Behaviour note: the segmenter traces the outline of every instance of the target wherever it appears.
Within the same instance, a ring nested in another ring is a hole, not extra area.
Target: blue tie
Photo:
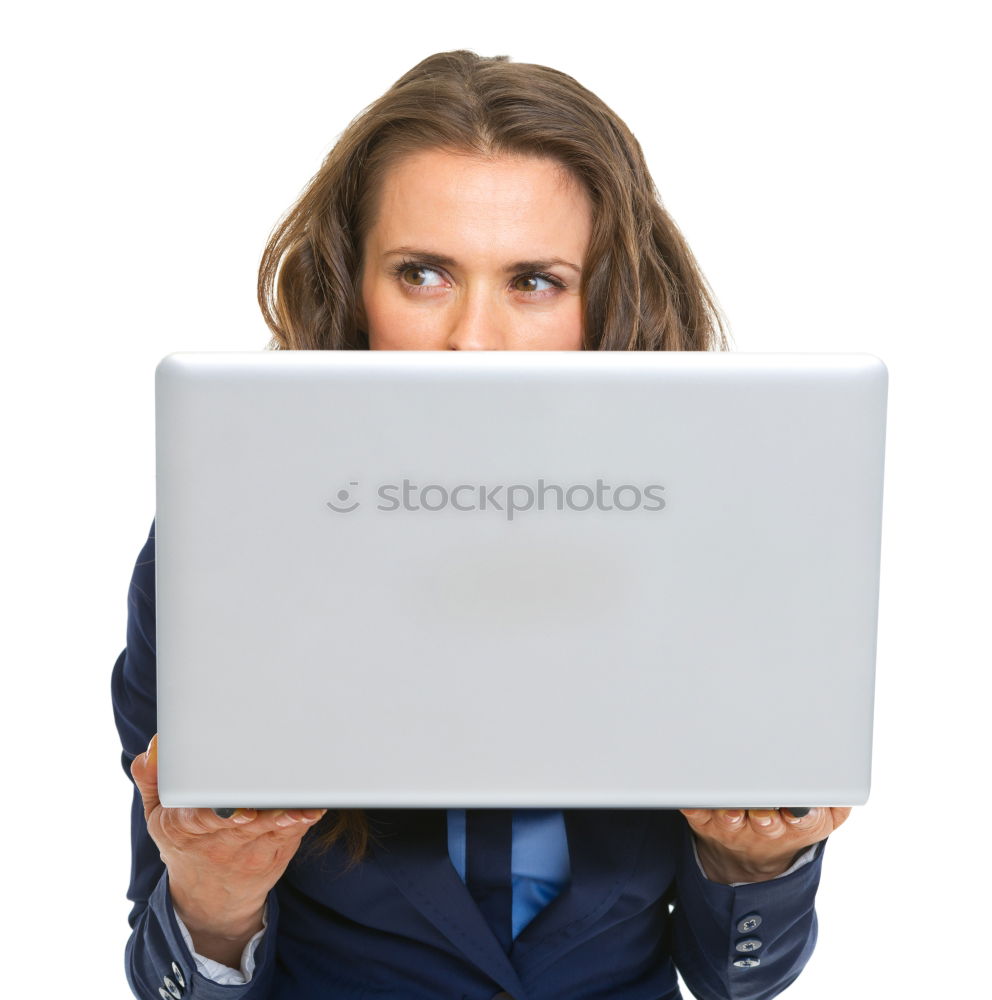
[[[512,945],[512,888],[511,865],[512,835],[512,809],[466,809],[466,886],[492,929],[504,951],[509,952]]]

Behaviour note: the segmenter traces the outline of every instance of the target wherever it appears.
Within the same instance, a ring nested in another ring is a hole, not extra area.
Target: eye
[[[513,279],[511,285],[514,290],[523,293],[537,293],[547,291],[553,288],[560,288],[564,287],[562,283],[549,274],[533,274],[521,275]]]
[[[417,265],[405,265],[400,272],[400,277],[405,284],[420,287],[436,286],[443,283],[441,277],[437,271],[431,268]]]

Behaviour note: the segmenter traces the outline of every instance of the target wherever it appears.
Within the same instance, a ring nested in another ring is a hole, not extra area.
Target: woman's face
[[[360,319],[368,333],[370,350],[578,350],[582,348],[581,271],[591,235],[592,209],[587,192],[555,161],[546,158],[511,156],[484,158],[437,149],[409,155],[385,172],[373,223],[363,243]]]

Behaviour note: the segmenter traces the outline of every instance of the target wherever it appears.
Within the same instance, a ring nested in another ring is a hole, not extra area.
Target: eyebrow
[[[439,267],[450,268],[457,266],[455,259],[448,256],[409,246],[402,246],[384,252],[383,257],[401,255],[416,258],[418,262]],[[577,265],[559,257],[543,259],[521,260],[508,264],[505,268],[505,273],[512,274],[524,272],[541,271],[556,266],[564,266],[573,270],[577,273],[581,273],[581,268]]]

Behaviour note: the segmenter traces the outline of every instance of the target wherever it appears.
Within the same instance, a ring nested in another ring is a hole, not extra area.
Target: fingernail
[[[285,827],[295,824],[296,820],[283,811],[275,817],[274,821],[276,826]]]
[[[257,811],[254,809],[238,809],[233,816],[233,822],[237,824],[245,824],[251,822],[257,817]]]
[[[724,814],[731,823],[739,823],[743,818],[743,812],[739,810],[725,810]]]
[[[154,756],[153,751],[157,751],[156,743],[157,733],[152,736],[144,755],[144,762],[146,766],[148,765]]]
[[[752,811],[750,814],[751,818],[760,826],[767,826],[772,824],[773,820],[771,813],[767,811]]]

